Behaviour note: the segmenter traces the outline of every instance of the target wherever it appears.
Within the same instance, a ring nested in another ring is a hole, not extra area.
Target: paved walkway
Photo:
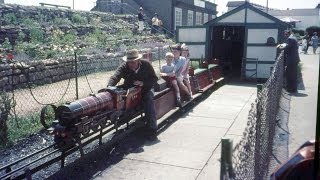
[[[293,154],[297,149],[300,146],[307,140],[315,139],[316,116],[317,110],[317,94],[318,86],[319,66],[319,62],[320,58],[319,49],[316,55],[312,54],[312,48],[309,48],[309,54],[300,54],[300,59],[303,64],[302,73],[303,83],[300,83],[298,87],[298,93],[293,94],[291,95],[290,110],[288,126],[289,130],[289,155]]]
[[[255,85],[233,83],[229,83],[211,94],[207,99],[199,104],[164,131],[158,136],[159,142],[152,144],[145,143],[139,152],[132,152],[128,154],[119,162],[111,166],[95,177],[95,179],[150,179],[154,180],[159,179],[173,180],[182,179],[219,179],[220,175],[220,164],[219,160],[221,151],[220,146],[221,137],[229,137],[234,139],[234,145],[239,141],[246,126],[247,118],[252,103],[256,97],[256,89]]]

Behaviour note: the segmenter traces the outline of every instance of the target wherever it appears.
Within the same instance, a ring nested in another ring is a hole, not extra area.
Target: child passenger
[[[181,74],[183,78],[183,82],[186,86],[187,87],[190,94],[192,93],[191,91],[191,87],[189,77],[189,67],[190,63],[189,54],[189,48],[185,45],[187,44],[182,44],[181,47],[181,56],[186,58],[186,61],[181,73]]]
[[[176,94],[176,100],[177,106],[181,107],[181,101],[179,88],[178,86],[176,77],[175,72],[175,67],[173,63],[172,63],[174,56],[171,52],[167,52],[165,56],[166,63],[162,65],[161,69],[160,70],[160,76],[169,84],[173,87]]]
[[[187,95],[187,99],[189,102],[192,98],[192,94],[191,91],[187,88],[183,81],[183,74],[182,74],[184,69],[186,65],[186,58],[181,56],[181,45],[179,44],[177,44],[171,47],[171,48],[174,55],[174,60],[173,62],[175,66],[175,71],[177,79],[177,84],[178,82],[179,89]]]

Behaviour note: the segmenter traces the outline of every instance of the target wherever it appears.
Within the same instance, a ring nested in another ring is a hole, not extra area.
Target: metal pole
[[[73,1],[73,10],[74,8],[74,0]]]
[[[77,60],[77,56],[76,52],[74,52],[74,56],[75,68],[75,78],[76,92],[76,100],[77,100],[79,96],[78,95],[78,73]]]
[[[268,0],[267,0],[266,11],[267,15],[268,13]]]
[[[320,140],[320,112],[319,108],[320,104],[319,102],[320,90],[320,82],[318,82],[318,90],[317,109],[316,126],[315,144],[315,148],[314,163],[314,179],[318,179],[316,178],[320,176],[320,170],[319,166],[320,162],[319,163],[320,159]],[[318,81],[320,78],[320,73],[318,76]],[[320,59],[320,54],[319,56],[319,61]],[[320,70],[320,66],[319,64],[319,68]]]
[[[221,158],[220,175],[220,180],[229,179],[233,177],[232,159],[232,140],[227,138],[222,138],[221,141]]]
[[[158,47],[158,51],[159,63],[159,69],[161,69],[161,58],[160,51],[160,47]]]

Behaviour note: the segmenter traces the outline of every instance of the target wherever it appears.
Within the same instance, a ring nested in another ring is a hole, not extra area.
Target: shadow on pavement
[[[82,157],[69,164],[65,167],[48,178],[53,180],[58,179],[91,179],[98,175],[108,168],[124,159],[127,154],[134,153],[140,153],[144,152],[143,147],[153,145],[160,142],[159,140],[153,141],[152,142],[147,140],[145,134],[146,134],[142,128],[135,131],[119,141],[111,147],[108,147],[104,144],[100,147],[86,154]]]

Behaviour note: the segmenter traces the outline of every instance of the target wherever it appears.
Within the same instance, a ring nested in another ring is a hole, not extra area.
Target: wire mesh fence
[[[251,109],[248,116],[247,126],[240,142],[235,146],[232,159],[233,165],[234,179],[244,180],[245,179],[254,179],[259,180],[268,178],[270,157],[272,152],[276,123],[276,117],[279,105],[280,98],[284,81],[283,74],[284,76],[284,57],[282,52],[278,57],[273,68],[271,76],[263,86],[262,90],[258,92],[257,100],[252,105]]]
[[[125,50],[114,53],[102,53],[106,51],[96,49],[89,48],[76,52],[53,59],[49,59],[41,61],[33,61],[17,62],[14,64],[9,64],[1,65],[1,73],[8,72],[6,83],[2,83],[2,91],[11,98],[13,102],[8,121],[9,127],[22,132],[28,132],[24,129],[29,128],[35,132],[41,128],[40,120],[41,112],[45,106],[55,106],[81,98],[85,97],[92,93],[97,93],[100,89],[105,88],[110,77],[122,62],[121,58],[125,55]],[[144,59],[150,61],[154,68],[157,74],[159,74],[161,65],[165,62],[164,58],[166,52],[170,51],[168,46],[140,49]],[[22,134],[17,136],[23,136]],[[33,127],[38,126],[38,128]]]

